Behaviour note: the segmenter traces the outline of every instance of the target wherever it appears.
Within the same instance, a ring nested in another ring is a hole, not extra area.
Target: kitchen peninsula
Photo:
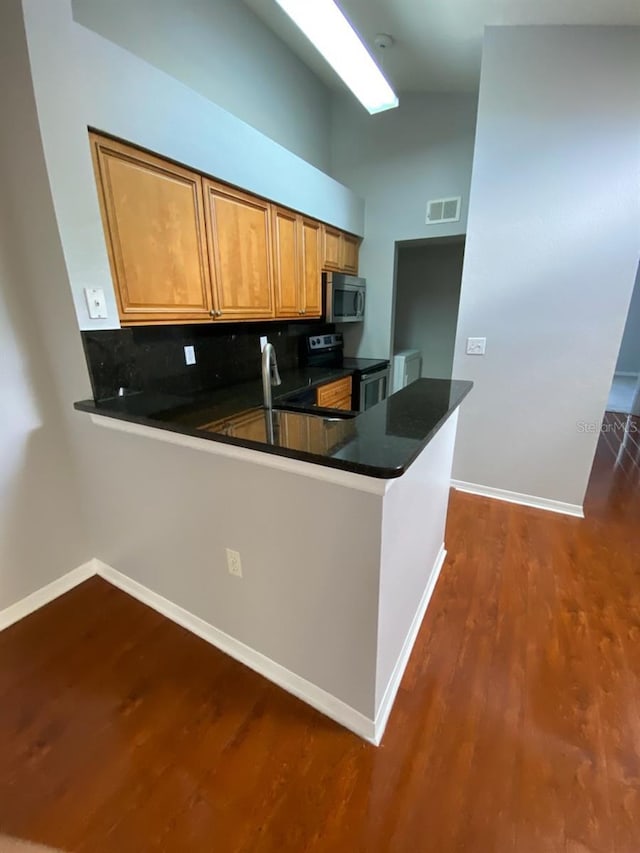
[[[234,435],[220,422],[261,404],[258,337],[268,335],[276,348],[284,384],[298,363],[293,327],[309,334],[326,328],[321,278],[326,272],[367,276],[358,252],[365,233],[365,204],[354,191],[199,93],[73,20],[70,3],[24,3],[38,120],[60,245],[89,372],[77,378],[75,398],[95,397],[76,418],[81,477],[88,480],[95,557],[107,579],[372,741],[378,740],[440,565],[456,422],[455,396],[430,423],[398,426],[395,397],[354,419],[355,437],[339,436],[340,423],[327,429],[326,464],[289,448],[282,452]],[[64,355],[70,349],[70,329],[55,322],[49,328]],[[317,430],[292,422],[279,432],[289,443]],[[372,456],[363,429],[368,423],[377,454],[401,448],[391,462]],[[239,553],[242,577],[229,572],[228,549]],[[236,400],[236,388],[247,390],[253,380],[259,396]],[[226,691],[223,679],[210,687],[213,706]],[[364,463],[383,475],[360,474],[345,465]],[[286,722],[293,727],[312,713],[304,706]],[[374,358],[388,358],[388,352],[365,351]]]
[[[242,554],[243,577],[229,579],[237,585],[235,605],[245,616],[246,630],[242,637],[227,635],[224,613],[215,625],[196,612],[197,631],[219,647],[373,743],[379,744],[405,667],[445,556],[444,537],[458,409],[472,383],[422,378],[359,415],[331,410],[304,411],[286,402],[298,389],[349,375],[349,370],[309,368],[285,373],[274,404],[275,432],[271,444],[256,425],[247,436],[235,427],[256,414],[258,426],[264,418],[259,383],[248,382],[205,397],[143,394],[76,403],[76,409],[90,414],[95,424],[134,434],[139,440],[158,439],[183,445],[187,454],[203,450],[198,468],[202,481],[193,484],[193,501],[212,500],[227,488],[226,500],[217,502],[229,540],[211,547],[232,547]]]

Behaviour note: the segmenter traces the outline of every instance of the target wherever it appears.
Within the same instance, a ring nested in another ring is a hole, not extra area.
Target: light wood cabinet
[[[309,318],[320,317],[322,313],[322,288],[321,225],[289,210],[272,205],[272,217],[275,299],[276,316],[283,318]]]
[[[319,318],[323,315],[322,269],[357,273],[359,238],[258,197],[236,189],[127,144],[90,132],[90,138],[103,224],[121,322],[126,326],[144,323],[228,322],[249,320]]]
[[[323,312],[322,297],[322,227],[319,222],[302,217],[300,221],[301,263],[301,278],[304,297],[303,313],[306,318],[321,317]]]
[[[323,269],[351,274],[358,274],[359,238],[341,231],[330,226],[323,225]]]
[[[332,406],[332,408],[350,411],[353,407],[352,403],[352,399],[351,395],[338,399]]]
[[[316,395],[316,401],[318,406],[328,408],[337,408],[350,410],[352,407],[352,377],[348,376],[343,378],[323,385],[317,388]]]
[[[341,232],[327,225],[323,225],[323,269],[333,271],[340,271],[341,267]]]
[[[207,237],[212,278],[214,307],[217,319],[236,320],[270,318],[274,315],[270,204],[260,198],[240,192],[222,184],[206,179],[204,185]]]
[[[359,239],[352,235],[344,233],[341,236],[341,270],[347,273],[357,274],[358,270]]]
[[[272,221],[274,268],[275,312],[277,317],[298,317],[303,313],[304,297],[301,274],[300,217],[294,212],[272,205]]]
[[[209,320],[212,307],[209,266],[206,250],[202,184],[200,175],[134,148],[92,133],[90,138],[103,224],[113,280],[121,319],[127,323],[158,321],[180,322]]]

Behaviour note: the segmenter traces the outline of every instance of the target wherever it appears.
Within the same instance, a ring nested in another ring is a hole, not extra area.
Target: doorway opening
[[[452,374],[465,245],[465,234],[456,236],[396,242],[396,256],[392,350],[393,358],[393,391],[398,390],[421,376],[430,378],[451,379]]]
[[[640,265],[639,265],[632,297],[608,401],[606,408],[608,412],[626,415],[640,415]]]

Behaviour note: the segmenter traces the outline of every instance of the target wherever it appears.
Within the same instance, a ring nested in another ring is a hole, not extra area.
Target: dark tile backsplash
[[[95,400],[103,400],[118,395],[120,388],[127,392],[159,392],[181,395],[213,390],[260,377],[261,361],[259,339],[261,335],[267,335],[276,348],[278,364],[283,371],[298,366],[301,336],[334,328],[319,321],[311,324],[289,323],[237,324],[224,326],[202,325],[153,326],[81,332]],[[195,347],[196,365],[186,366],[183,348],[189,344]]]

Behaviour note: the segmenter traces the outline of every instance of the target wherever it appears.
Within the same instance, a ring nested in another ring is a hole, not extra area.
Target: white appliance
[[[404,350],[395,354],[393,360],[393,389],[394,393],[415,381],[421,376],[422,356],[420,350]]]

